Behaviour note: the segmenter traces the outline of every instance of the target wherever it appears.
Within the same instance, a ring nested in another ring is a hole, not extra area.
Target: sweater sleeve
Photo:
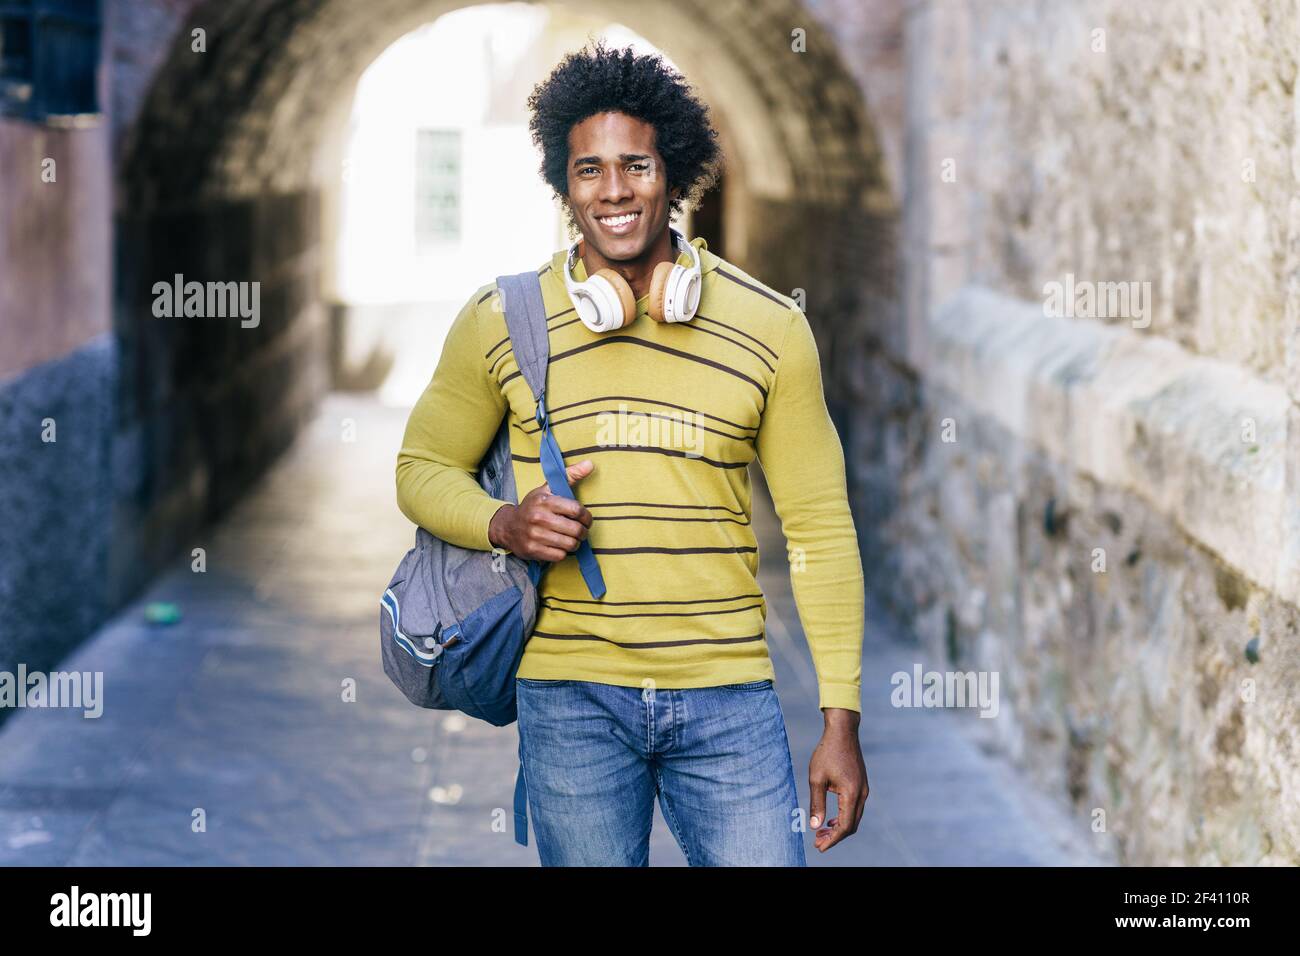
[[[809,324],[801,309],[792,306],[790,320],[756,439],[756,450],[788,545],[792,591],[817,675],[820,708],[843,708],[860,712],[860,679],[864,615],[864,585],[860,551],[848,498],[843,450],[825,403],[818,350]]]
[[[476,292],[455,318],[447,334],[433,377],[410,413],[396,465],[397,505],[404,515],[439,538],[461,547],[493,551],[487,532],[493,515],[509,501],[493,498],[476,482],[475,473],[499,428],[507,406],[498,383],[489,377],[484,347],[480,339]]]

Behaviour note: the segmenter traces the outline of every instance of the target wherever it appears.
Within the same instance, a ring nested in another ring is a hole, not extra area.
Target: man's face
[[[632,260],[646,253],[652,241],[663,234],[669,220],[669,197],[665,164],[655,146],[655,131],[653,125],[619,112],[606,112],[591,116],[574,126],[569,133],[568,204],[584,239],[609,261]]]

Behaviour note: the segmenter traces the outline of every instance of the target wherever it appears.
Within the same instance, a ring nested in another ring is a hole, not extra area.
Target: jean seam
[[[678,740],[678,722],[677,713],[680,694],[676,691],[669,691],[670,699],[670,732],[668,750],[675,750]]]
[[[648,695],[642,695],[646,708],[646,752],[648,756],[653,756],[654,752],[654,712],[656,693],[655,688],[650,688]]]
[[[692,865],[688,845],[681,827],[671,806],[671,799],[664,784],[661,769],[656,766],[654,770],[666,817],[688,864]]]
[[[777,709],[781,716],[780,724],[781,728],[780,735],[784,744],[791,775],[789,782],[792,788],[796,803],[795,809],[801,809],[798,805],[798,791],[797,780],[793,777],[794,769],[793,760],[783,713],[780,707],[779,698],[776,697]],[[797,858],[800,865],[806,865],[806,859],[803,836],[797,830],[794,834],[797,848]],[[775,698],[775,690],[773,689],[772,693]],[[787,818],[787,826],[789,822]]]

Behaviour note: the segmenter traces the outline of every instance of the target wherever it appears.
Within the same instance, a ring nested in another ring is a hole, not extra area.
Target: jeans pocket
[[[754,681],[740,683],[721,685],[721,689],[742,691],[763,690],[772,687],[772,679],[762,679]]]
[[[550,687],[570,684],[574,681],[566,679],[536,679],[532,678],[516,677],[516,681],[526,686],[533,687]]]

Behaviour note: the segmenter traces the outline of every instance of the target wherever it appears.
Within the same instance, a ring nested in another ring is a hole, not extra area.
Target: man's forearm
[[[496,512],[508,503],[492,497],[469,475],[463,471],[424,460],[404,458],[399,462],[397,474],[397,502],[400,510],[411,520],[439,538],[457,546],[490,551],[494,546],[490,539],[489,526]]]
[[[860,671],[864,613],[863,573],[853,518],[848,503],[843,451],[823,397],[818,353],[813,335],[801,311],[792,308],[790,324],[783,342],[774,379],[755,444],[789,550],[791,588],[818,677],[819,708],[855,710],[860,707]]]

